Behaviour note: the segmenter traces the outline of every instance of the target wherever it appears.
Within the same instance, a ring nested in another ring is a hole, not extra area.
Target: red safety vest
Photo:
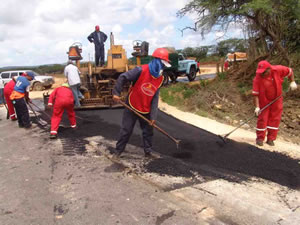
[[[163,76],[156,78],[152,76],[149,69],[149,65],[148,64],[142,66],[142,70],[141,74],[139,78],[131,90],[130,94],[129,95],[129,102],[130,106],[139,112],[145,114],[149,113],[151,109],[151,104],[153,97],[162,84],[163,80]]]

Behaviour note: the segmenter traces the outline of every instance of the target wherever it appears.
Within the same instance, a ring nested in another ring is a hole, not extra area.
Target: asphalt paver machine
[[[134,58],[133,62],[127,59],[126,52],[122,45],[114,45],[114,36],[111,32],[110,37],[110,47],[107,53],[107,62],[105,66],[99,67],[90,62],[84,63],[80,62],[82,59],[81,52],[82,54],[82,47],[81,43],[76,42],[69,47],[68,55],[68,59],[75,61],[77,66],[80,70],[81,86],[80,90],[85,98],[81,100],[81,107],[78,109],[101,108],[110,108],[121,107],[123,106],[113,101],[112,96],[112,91],[116,82],[116,81],[120,74],[134,68],[139,65],[148,63],[151,58],[148,54],[149,46],[148,42],[138,40],[133,42],[133,48],[134,52],[132,54]],[[124,100],[130,88],[131,84],[129,83],[125,85],[121,94],[121,98]],[[44,99],[45,105],[49,96],[50,95],[44,95]]]
[[[114,45],[114,36],[111,32],[110,37],[110,47],[107,53],[107,63],[105,66],[99,67],[96,66],[90,62],[86,64],[80,64],[79,60],[83,59],[79,53],[78,59],[74,59],[71,54],[71,48],[74,48],[74,45],[70,47],[68,55],[69,55],[69,59],[75,60],[77,65],[81,72],[81,91],[85,98],[81,102],[81,108],[107,108],[122,107],[113,101],[112,96],[112,91],[117,79],[121,73],[125,72],[141,64],[141,57],[147,57],[148,55],[149,44],[146,42],[134,41],[133,51],[132,55],[137,58],[135,64],[130,63],[127,57],[126,52],[122,45]],[[131,84],[129,83],[124,86],[121,96],[123,100],[128,92]],[[78,48],[77,52],[81,53],[80,46],[76,45],[75,44],[75,48]]]

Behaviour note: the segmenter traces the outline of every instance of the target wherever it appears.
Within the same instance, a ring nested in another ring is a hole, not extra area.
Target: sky
[[[78,42],[82,43],[82,53],[83,61],[94,60],[94,44],[87,41],[87,36],[95,30],[95,25],[99,25],[101,31],[107,34],[108,38],[105,44],[105,55],[110,45],[109,36],[111,31],[113,32],[116,45],[123,45],[127,53],[127,57],[131,57],[133,46],[132,44],[134,40],[140,40],[149,42],[149,54],[152,54],[155,48],[160,47],[174,47],[177,49],[182,49],[186,47],[194,47],[214,44],[224,38],[222,33],[218,32],[212,32],[203,39],[199,33],[189,30],[184,31],[183,36],[180,30],[187,26],[193,26],[193,15],[189,15],[182,18],[177,17],[175,13],[191,0],[74,0],[7,0],[0,3],[0,67],[11,66],[30,66],[59,63],[58,64],[66,63],[67,59],[67,52],[69,48],[73,43]],[[231,34],[232,37],[240,35],[240,29],[235,29]]]

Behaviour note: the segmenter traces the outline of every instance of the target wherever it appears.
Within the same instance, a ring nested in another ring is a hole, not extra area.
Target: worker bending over
[[[12,121],[18,120],[17,119],[13,103],[12,102],[10,99],[10,95],[11,95],[14,89],[16,82],[16,80],[14,80],[18,77],[13,77],[12,80],[7,83],[4,88],[4,95],[8,109],[9,117]]]
[[[34,77],[34,73],[30,71],[23,73],[23,75],[18,77],[15,79],[16,83],[12,92],[10,96],[10,100],[11,100],[15,108],[17,116],[19,128],[29,128],[32,126],[30,120],[28,109],[26,103],[31,102],[30,98],[29,100],[29,95],[30,81],[35,79]]]
[[[74,109],[74,99],[72,91],[67,83],[63,83],[61,87],[56,88],[50,95],[49,97],[48,104],[49,107],[53,107],[53,112],[51,120],[51,125],[50,138],[53,139],[57,138],[57,131],[65,109],[67,112],[68,116],[71,126],[71,128],[76,128],[76,121]]]
[[[138,119],[142,130],[144,150],[145,156],[151,156],[152,147],[153,127],[157,114],[159,94],[159,89],[161,86],[163,81],[162,70],[164,66],[170,67],[169,60],[169,55],[167,50],[163,48],[159,48],[154,51],[153,55],[154,59],[148,64],[137,67],[127,72],[121,74],[118,79],[113,91],[113,98],[116,102],[120,101],[120,97],[123,87],[126,82],[133,82],[133,86],[130,91],[125,103],[151,121],[151,124],[149,124],[134,113],[126,108],[124,110],[121,128],[115,151],[114,153],[118,156],[123,152],[128,142],[134,128],[137,119]]]
[[[294,75],[292,69],[281,65],[272,65],[267,61],[260,61],[256,71],[256,75],[253,81],[253,89],[252,93],[254,97],[255,113],[258,117],[257,122],[256,134],[257,134],[256,144],[262,147],[267,131],[267,144],[274,146],[274,140],[276,140],[282,113],[283,109],[283,97],[281,97],[262,112],[260,112],[261,107],[262,108],[281,95],[282,95],[282,84],[284,80],[284,77],[288,77],[291,82],[290,87],[291,90],[297,90],[297,85],[294,80]]]

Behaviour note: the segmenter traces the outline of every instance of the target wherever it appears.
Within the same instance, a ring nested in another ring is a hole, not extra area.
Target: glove
[[[154,126],[155,122],[155,120],[150,120],[150,121],[149,125],[152,126]]]
[[[27,103],[32,103],[31,99],[29,98],[25,98],[26,103],[29,104]]]
[[[119,96],[115,95],[113,95],[113,99],[115,102],[119,102],[121,99]]]
[[[258,107],[256,107],[254,112],[257,117],[260,113],[260,108]]]
[[[292,81],[290,84],[290,89],[293,91],[297,89],[297,85],[295,81]]]

